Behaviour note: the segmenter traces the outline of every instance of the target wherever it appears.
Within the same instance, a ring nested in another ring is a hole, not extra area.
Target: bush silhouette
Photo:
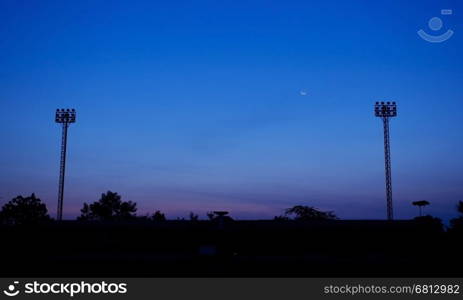
[[[326,211],[328,212],[321,211],[313,207],[308,206],[296,205],[295,207],[289,208],[285,210],[285,215],[289,217],[289,216],[294,215],[294,219],[303,221],[308,220],[333,220],[338,219],[336,215],[331,211]]]
[[[136,203],[130,201],[124,202],[121,200],[121,196],[116,193],[109,191],[105,194],[102,194],[100,200],[89,205],[86,202],[81,210],[81,215],[77,220],[94,220],[104,221],[119,220],[126,220],[135,218],[137,216],[135,214],[137,210]]]
[[[199,219],[199,215],[195,214],[192,212],[190,212],[189,217],[190,221],[198,221]]]
[[[287,221],[291,219],[287,216],[285,215],[281,215],[279,216],[275,216],[273,220],[276,221]]]
[[[17,225],[18,224],[35,224],[46,221],[49,221],[50,219],[46,205],[38,198],[37,199],[34,193],[31,196],[27,197],[18,196],[7,203],[3,206],[0,215],[0,223],[5,224]]]
[[[166,219],[165,214],[160,211],[161,210],[156,210],[153,215],[152,214],[151,220],[157,222],[162,221],[166,221]]]
[[[452,232],[456,232],[463,233],[463,201],[459,201],[458,205],[457,206],[457,211],[461,214],[460,217],[450,220],[450,229]]]
[[[424,226],[430,231],[437,231],[441,232],[444,230],[444,226],[441,219],[436,217],[433,217],[429,215],[425,215],[427,216],[423,216],[415,217],[414,220],[416,221],[423,226]]]

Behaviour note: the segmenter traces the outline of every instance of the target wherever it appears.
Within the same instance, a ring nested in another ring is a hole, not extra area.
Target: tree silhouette
[[[166,221],[165,213],[164,215],[160,210],[156,210],[153,215],[152,214],[151,220],[156,222],[161,221]]]
[[[116,193],[109,191],[105,194],[102,194],[100,200],[89,205],[86,202],[81,210],[81,216],[77,219],[82,220],[98,220],[102,221],[115,220],[125,220],[134,218],[137,210],[136,203],[129,201],[125,202],[121,201],[121,196]]]
[[[422,201],[416,201],[412,202],[412,205],[417,206],[418,206],[419,210],[419,215],[421,218],[422,214],[422,207],[429,205],[431,204],[429,202],[425,200],[420,200]]]
[[[198,221],[199,219],[199,215],[195,214],[192,212],[190,212],[189,217],[190,221]]]
[[[285,210],[285,215],[288,216],[295,215],[294,219],[297,220],[333,220],[338,219],[336,215],[331,211],[321,211],[313,207],[308,206],[296,205],[295,207],[289,208]]]
[[[458,206],[457,204],[457,209],[459,213],[463,214],[463,201],[459,201]]]
[[[452,232],[456,232],[463,233],[463,201],[459,201],[458,205],[457,206],[457,210],[461,215],[458,217],[451,220],[450,221],[450,228]]]
[[[9,224],[13,225],[20,224],[34,224],[50,220],[46,206],[40,199],[36,197],[34,193],[32,193],[31,196],[27,197],[18,196],[7,203],[3,206],[0,212],[0,222],[4,224]]]

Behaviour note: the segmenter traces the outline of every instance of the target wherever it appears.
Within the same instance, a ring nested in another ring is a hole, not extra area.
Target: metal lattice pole
[[[62,219],[63,211],[64,189],[65,177],[66,161],[67,145],[67,140],[68,128],[70,124],[75,122],[76,118],[76,113],[74,109],[60,109],[62,110],[57,109],[55,119],[55,123],[62,123],[62,138],[61,142],[60,165],[59,185],[58,196],[57,219],[59,221],[63,220]]]
[[[389,119],[389,118],[397,116],[397,107],[395,102],[376,102],[375,107],[375,116],[381,117],[383,121],[384,137],[384,144],[385,166],[385,173],[386,191],[387,213],[387,220],[393,220],[393,212],[392,189],[391,167],[390,146]]]
[[[386,189],[387,211],[387,220],[393,220],[393,215],[392,192],[392,188],[391,167],[390,148],[389,125],[389,117],[383,117],[384,133],[384,143],[385,165],[385,171]]]
[[[60,221],[62,220],[63,203],[64,193],[65,169],[66,165],[67,138],[67,133],[69,124],[67,123],[62,123],[62,141],[61,145],[60,166],[59,184],[58,199],[57,220]]]

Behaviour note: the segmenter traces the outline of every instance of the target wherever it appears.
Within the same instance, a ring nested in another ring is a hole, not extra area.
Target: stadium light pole
[[[67,136],[68,128],[71,123],[75,123],[76,119],[76,113],[75,109],[56,109],[55,122],[61,124],[62,124],[62,138],[60,158],[60,167],[59,184],[58,199],[57,218],[58,222],[62,220],[63,208],[64,188],[65,174],[66,161],[67,141]]]
[[[384,138],[385,169],[386,192],[387,208],[387,220],[393,220],[393,214],[392,191],[391,166],[390,149],[389,119],[389,118],[397,116],[397,107],[396,102],[376,102],[374,109],[376,117],[380,117],[383,120]]]

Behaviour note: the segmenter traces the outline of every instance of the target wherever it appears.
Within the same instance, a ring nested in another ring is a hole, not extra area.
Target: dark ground
[[[234,221],[223,224],[209,221],[180,221],[121,223],[82,223],[70,221],[34,226],[0,227],[0,276],[42,277],[64,276],[69,277],[217,277],[427,277],[462,277],[463,271],[461,236],[448,233],[431,224],[409,221]]]

